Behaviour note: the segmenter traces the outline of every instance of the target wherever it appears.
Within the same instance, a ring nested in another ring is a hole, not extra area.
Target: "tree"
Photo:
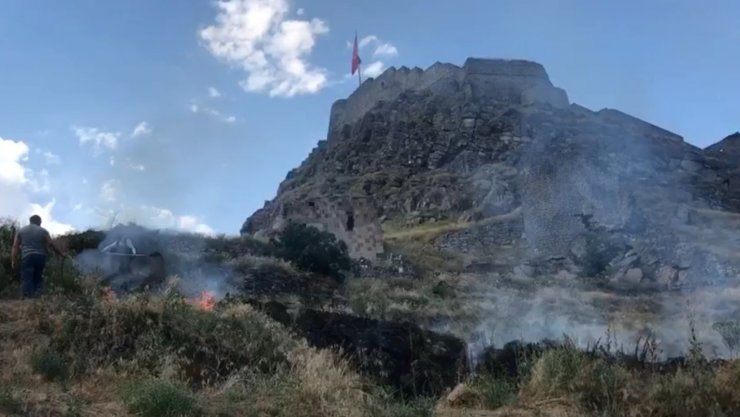
[[[352,263],[347,246],[343,241],[337,240],[333,234],[304,224],[296,223],[289,223],[281,232],[278,238],[271,240],[278,256],[295,264],[298,268],[326,275],[342,281],[345,273],[351,269]]]

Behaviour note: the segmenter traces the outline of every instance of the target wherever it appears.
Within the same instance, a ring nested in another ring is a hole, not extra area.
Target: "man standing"
[[[49,232],[45,229],[41,227],[41,218],[37,215],[32,215],[29,220],[29,225],[22,228],[16,233],[12,249],[12,268],[16,269],[18,254],[20,249],[22,259],[21,264],[21,284],[23,297],[28,298],[34,298],[41,294],[43,287],[43,272],[46,262],[48,252],[48,248],[52,248],[59,256],[64,256],[63,252],[58,248],[51,238]]]

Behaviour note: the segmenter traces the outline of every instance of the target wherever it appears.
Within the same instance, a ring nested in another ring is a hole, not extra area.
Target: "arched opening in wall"
[[[354,227],[354,213],[351,211],[347,211],[347,215],[346,228],[347,231],[352,231]]]

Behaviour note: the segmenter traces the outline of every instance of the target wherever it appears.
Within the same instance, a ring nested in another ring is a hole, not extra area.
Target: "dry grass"
[[[566,343],[562,347],[547,351],[534,358],[533,366],[520,375],[513,392],[501,388],[501,375],[481,374],[472,379],[464,395],[459,395],[456,404],[442,404],[438,416],[462,416],[467,409],[480,410],[471,415],[490,416],[594,416],[617,417],[649,416],[654,417],[734,416],[740,414],[740,361],[733,361],[713,367],[700,355],[693,355],[685,365],[662,372],[645,364],[628,366],[609,357],[585,353]],[[487,414],[483,408],[496,409]],[[491,398],[505,401],[489,402]]]
[[[337,353],[308,347],[305,341],[296,339],[284,328],[247,305],[231,304],[213,312],[200,312],[175,300],[141,297],[115,301],[99,297],[94,288],[86,287],[90,292],[77,299],[55,296],[36,301],[4,301],[0,306],[0,413],[18,412],[24,415],[107,416],[211,415],[222,416],[346,417],[424,415],[429,414],[403,414],[406,404],[377,393]],[[71,372],[71,378],[54,382],[34,371],[34,355],[40,352],[53,352]]]

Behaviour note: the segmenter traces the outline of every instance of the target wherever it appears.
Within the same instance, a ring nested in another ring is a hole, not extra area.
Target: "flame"
[[[199,297],[195,299],[193,303],[195,307],[203,311],[211,311],[214,309],[216,302],[215,294],[210,291],[206,290],[201,293]]]

